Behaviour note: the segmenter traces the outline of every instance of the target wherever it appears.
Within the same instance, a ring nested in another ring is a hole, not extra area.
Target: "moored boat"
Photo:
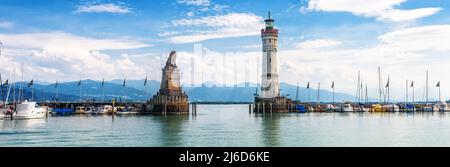
[[[335,112],[336,110],[336,106],[332,104],[327,104],[325,107],[325,111],[328,112]]]
[[[30,102],[26,100],[25,101],[19,104],[17,104],[16,112],[13,115],[13,119],[31,119],[44,118],[46,114],[47,110],[37,105],[36,102]]]
[[[447,112],[445,111],[450,111],[450,108],[445,101],[440,101],[436,103],[433,107],[436,112],[436,110],[438,111],[442,111]]]
[[[83,106],[79,106],[77,107],[76,108],[76,109],[74,113],[77,114],[84,114],[85,112],[85,107]]]
[[[54,108],[51,113],[57,115],[69,115],[74,113],[74,110],[70,108]]]

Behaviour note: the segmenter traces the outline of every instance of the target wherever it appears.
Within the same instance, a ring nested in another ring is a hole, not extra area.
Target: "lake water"
[[[179,116],[175,115],[167,116],[148,115],[144,116],[115,116],[113,121],[112,116],[51,116],[46,119],[26,120],[0,120],[0,146],[245,146],[366,146],[450,146],[450,113],[302,113],[270,114],[260,115],[248,114],[248,105],[197,105],[197,116]]]

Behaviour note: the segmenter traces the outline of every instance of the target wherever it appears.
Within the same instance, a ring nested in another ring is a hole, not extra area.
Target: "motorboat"
[[[353,112],[354,110],[351,104],[352,103],[347,102],[343,104],[339,107],[338,111],[345,112]]]
[[[369,108],[367,108],[362,105],[358,105],[354,107],[354,111],[359,112],[368,112],[369,110]]]
[[[370,111],[373,112],[383,112],[384,111],[383,107],[379,104],[374,104],[373,104],[371,109],[370,107]]]
[[[84,106],[80,106],[76,107],[76,109],[74,113],[77,114],[84,114],[86,110]]]
[[[382,107],[384,111],[393,112],[398,112],[400,111],[400,107],[398,105],[394,104],[385,104],[387,105],[383,105]]]
[[[296,111],[300,113],[306,113],[307,111],[307,109],[304,105],[298,104],[296,106]]]
[[[136,108],[134,107],[118,107],[115,113],[115,114],[122,115],[138,114],[138,112]]]
[[[97,107],[97,111],[94,113],[101,114],[107,114],[112,113],[113,109],[114,108],[110,105],[105,105]]]
[[[89,114],[96,113],[97,108],[96,108],[92,106],[88,107],[86,107],[84,113],[85,114]]]
[[[325,107],[325,111],[328,112],[335,112],[336,110],[336,106],[332,104],[327,104]]]
[[[312,106],[308,106],[307,109],[308,112],[314,112],[315,110]]]
[[[74,113],[74,110],[70,108],[54,108],[51,113],[53,114],[60,115],[69,115]]]
[[[436,104],[434,104],[433,108],[436,108],[436,110],[441,111],[450,111],[450,108],[445,101],[441,101],[437,102]]]
[[[26,100],[25,101],[19,104],[18,103],[16,107],[16,111],[13,115],[13,119],[31,119],[44,118],[46,115],[47,111],[45,108],[38,106],[36,102],[30,102]]]

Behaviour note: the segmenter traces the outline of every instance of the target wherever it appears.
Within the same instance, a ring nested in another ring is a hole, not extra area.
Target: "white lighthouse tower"
[[[265,29],[261,29],[261,34],[263,47],[262,68],[262,73],[261,94],[260,98],[272,98],[280,96],[279,87],[279,67],[278,60],[279,62],[277,49],[278,37],[278,29],[274,29],[274,20],[270,18],[270,11],[268,14],[268,19],[265,20]]]

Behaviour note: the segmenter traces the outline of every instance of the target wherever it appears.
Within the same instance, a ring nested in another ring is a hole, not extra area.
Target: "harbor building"
[[[284,96],[280,95],[279,80],[279,68],[278,45],[278,29],[275,28],[274,25],[275,20],[270,17],[270,11],[268,14],[268,19],[265,20],[265,27],[261,31],[261,35],[263,48],[262,63],[262,77],[261,90],[260,94],[255,96],[255,101],[254,112],[288,112],[291,107],[291,100]]]
[[[162,70],[162,76],[161,85],[159,90],[156,95],[155,95],[149,100],[145,103],[144,108],[144,112],[148,113],[157,114],[189,114],[189,106],[188,97],[186,93],[182,91],[180,77],[180,72],[176,64],[176,52],[172,51],[170,54],[165,66]]]

